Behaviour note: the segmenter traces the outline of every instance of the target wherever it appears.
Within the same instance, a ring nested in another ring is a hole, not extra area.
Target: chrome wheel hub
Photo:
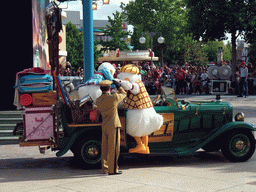
[[[92,147],[88,149],[88,154],[91,156],[97,156],[99,152],[98,152],[97,148],[93,147]]]
[[[240,150],[244,149],[245,145],[243,141],[239,141],[236,143],[236,147],[239,151]]]

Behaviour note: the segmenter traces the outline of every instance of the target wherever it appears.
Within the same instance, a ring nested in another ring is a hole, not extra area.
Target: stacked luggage
[[[99,123],[102,121],[99,111],[94,106],[90,97],[88,96],[80,100],[71,100],[68,93],[67,93],[62,85],[60,78],[53,72],[51,77],[44,69],[36,67],[36,68],[27,69],[21,72],[17,73],[16,77],[15,94],[15,98],[14,105],[23,110],[23,123],[19,123],[14,130],[14,134],[20,135],[20,145],[22,142],[24,146],[31,145],[42,145],[50,143],[51,138],[55,138],[55,119],[56,121],[54,110],[57,103],[57,95],[56,90],[53,90],[53,78],[55,81],[58,92],[63,105],[67,106],[69,110],[66,115],[71,114],[72,119],[68,122],[71,124],[76,124]]]
[[[57,97],[56,91],[53,90],[53,78],[44,70],[40,68],[31,68],[18,73],[16,77],[15,94],[15,100],[14,104],[16,105],[18,109],[22,109],[24,113],[23,114],[23,131],[18,130],[21,135],[21,140],[24,142],[40,142],[49,141],[50,138],[54,137],[55,122],[54,109],[54,105],[56,105]]]

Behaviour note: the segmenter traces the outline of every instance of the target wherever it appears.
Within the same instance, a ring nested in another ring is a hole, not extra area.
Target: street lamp
[[[162,44],[163,42],[164,44],[164,40],[165,40],[161,35],[158,39],[158,43]]]
[[[157,33],[153,32],[149,32],[148,35],[150,36],[151,40],[151,50],[153,53],[153,36]],[[139,38],[139,42],[142,44],[144,44],[146,42],[146,38],[142,36],[142,37]],[[161,44],[164,43],[164,38],[161,36],[160,36],[157,41],[159,41],[157,42]],[[151,54],[151,66],[153,66],[153,59],[152,61],[153,54]],[[162,65],[163,63],[163,48],[162,50]]]
[[[96,8],[97,8],[97,3],[95,2],[100,0],[82,0],[83,8],[83,22],[84,42],[84,81],[87,81],[94,73],[94,47],[93,28],[93,10],[96,10],[94,5],[92,4],[94,3],[96,4]],[[110,0],[102,0],[103,4],[109,4]],[[57,0],[61,2],[68,1],[70,0]]]
[[[96,2],[100,0],[93,0],[92,6],[93,10],[97,10],[97,3]],[[105,4],[109,4],[110,2],[110,0],[102,0],[102,3]]]
[[[92,8],[93,10],[97,10],[97,3],[95,2],[92,3]]]
[[[142,36],[142,37],[139,38],[139,41],[142,45],[143,44],[146,42],[146,38]]]
[[[110,0],[103,0],[103,4],[109,4],[110,2]]]
[[[164,43],[164,39],[165,40],[161,35],[158,39],[158,43],[160,44]],[[161,51],[162,52],[161,55],[161,59],[162,67],[164,67],[163,64],[164,66],[163,59],[163,47]]]

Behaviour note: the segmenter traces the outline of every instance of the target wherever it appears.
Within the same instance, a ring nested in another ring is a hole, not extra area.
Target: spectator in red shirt
[[[160,79],[160,76],[161,72],[158,67],[156,67],[153,72],[152,77],[153,75],[154,80],[158,79],[156,78]]]
[[[178,89],[180,94],[185,94],[186,83],[185,80],[186,76],[186,72],[181,68],[183,67],[179,67],[177,71],[177,89]]]

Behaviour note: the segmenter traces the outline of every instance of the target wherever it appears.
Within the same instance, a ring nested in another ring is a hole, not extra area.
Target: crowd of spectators
[[[60,69],[59,75],[62,76],[77,76],[82,77],[84,76],[84,72],[83,68],[80,67],[76,69],[72,69],[71,64],[70,62],[67,62],[65,67],[61,66]]]
[[[182,66],[177,66],[169,67],[166,65],[163,67],[153,66],[148,62],[143,62],[136,65],[139,67],[143,82],[146,88],[150,95],[161,94],[161,86],[165,86],[173,88],[177,94],[182,94],[180,95],[188,94],[197,95],[206,94],[210,94],[210,80],[207,73],[208,66],[193,66],[186,63]],[[248,76],[247,83],[249,94],[256,94],[255,85],[256,87],[256,68],[250,63],[246,66],[248,69]],[[60,71],[60,75],[65,76],[78,76],[83,77],[83,68],[79,68],[76,70],[72,70],[71,65],[68,61],[65,68],[62,67]],[[240,70],[240,65],[238,65],[234,80],[230,79],[231,83],[231,87],[228,94],[239,94]],[[115,79],[118,74],[122,65],[118,64],[114,64],[116,68]],[[215,64],[219,66],[224,65],[231,65],[227,62]]]
[[[173,88],[177,94],[196,94],[198,95],[203,93],[208,94],[209,92],[208,82],[209,82],[208,76],[206,72],[207,68],[206,66],[200,67],[190,66],[186,63],[184,66],[174,67],[170,67],[166,66],[162,67],[158,67],[156,66],[150,67],[149,63],[144,63],[144,65],[140,66],[141,76],[142,74],[142,79],[150,95],[159,94],[161,93],[161,86],[165,86]]]
[[[211,81],[210,80],[207,73],[208,66],[193,66],[186,63],[182,66],[178,66],[168,67],[166,64],[164,67],[160,67],[153,65],[152,67],[149,62],[143,62],[138,65],[142,79],[150,95],[155,95],[161,93],[161,86],[165,86],[173,88],[177,94],[183,95],[187,94],[198,95],[205,94],[209,94],[210,92]],[[256,84],[256,69],[250,62],[247,66],[248,70],[248,86],[249,94],[256,94],[255,88]],[[240,75],[239,73],[240,65],[237,65],[236,77],[233,81],[230,77],[231,85],[229,90],[229,94],[239,94],[239,89]],[[225,65],[231,65],[225,62],[226,63],[217,63],[218,66]],[[117,73],[119,73],[119,67],[117,67]]]

